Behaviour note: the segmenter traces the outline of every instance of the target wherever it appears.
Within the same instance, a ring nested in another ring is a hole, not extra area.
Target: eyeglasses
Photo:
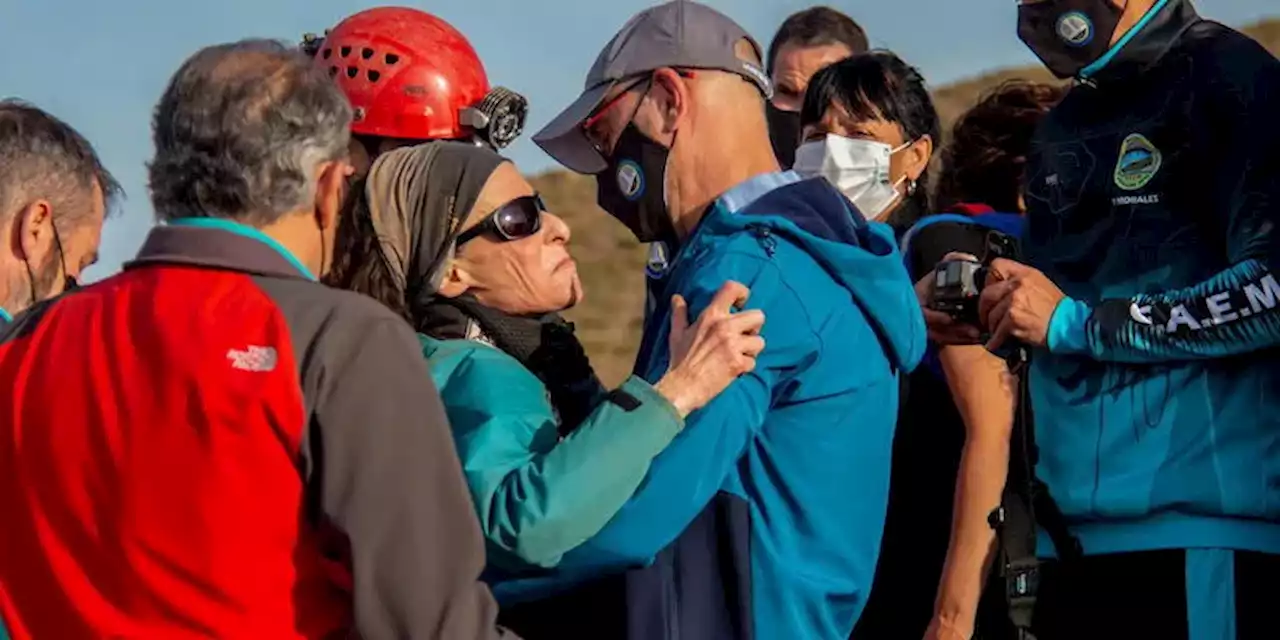
[[[547,209],[538,194],[516,198],[499,207],[478,224],[458,235],[455,245],[459,246],[486,233],[490,233],[505,241],[510,241],[532,236],[540,230],[542,214]]]
[[[645,91],[646,95],[654,80],[654,72],[646,72],[629,81],[621,80],[623,88],[612,97],[598,105],[592,112],[580,125],[583,134],[601,156],[605,158],[609,155],[605,146],[605,141],[600,140],[595,128],[605,115],[623,100],[629,93],[647,84]],[[694,71],[685,69],[673,69],[680,77],[688,79],[698,77]],[[639,110],[640,103],[637,103],[629,121],[634,120],[635,112]]]

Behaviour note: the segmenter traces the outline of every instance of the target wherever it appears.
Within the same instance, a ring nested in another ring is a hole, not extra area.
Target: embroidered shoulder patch
[[[1114,183],[1120,188],[1127,191],[1134,191],[1147,185],[1160,169],[1162,164],[1162,153],[1145,136],[1135,133],[1126,137],[1122,143],[1117,164],[1114,173]]]

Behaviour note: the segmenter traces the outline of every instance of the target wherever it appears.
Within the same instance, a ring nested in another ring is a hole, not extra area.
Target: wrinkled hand
[[[1011,338],[1036,347],[1045,346],[1050,320],[1058,304],[1066,295],[1041,272],[1031,267],[1006,259],[995,259],[991,265],[987,282],[979,302],[979,316],[987,327],[991,327],[991,337],[985,347],[993,352]]]
[[[981,331],[976,327],[958,322],[948,314],[930,308],[936,279],[934,270],[930,272],[915,284],[915,289],[925,320],[930,340],[941,345],[966,345],[975,344],[980,340]],[[949,253],[944,257],[943,262],[951,260],[978,260],[973,255],[960,253]]]
[[[764,340],[759,334],[766,318],[761,310],[732,311],[745,305],[750,293],[749,289],[740,283],[729,281],[724,284],[695,322],[690,325],[687,302],[679,295],[672,297],[672,321],[669,341],[671,357],[668,371],[654,387],[684,416],[705,405],[741,375],[755,369],[757,355],[765,348]]]

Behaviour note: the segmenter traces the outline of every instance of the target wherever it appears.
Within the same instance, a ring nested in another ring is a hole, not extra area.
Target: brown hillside
[[[578,332],[600,375],[610,385],[620,382],[629,372],[638,346],[644,297],[643,270],[645,251],[623,227],[595,206],[595,184],[592,178],[557,171],[534,177],[533,182],[552,210],[566,219],[573,230],[571,249],[577,260],[587,294],[583,303],[569,314],[578,327]],[[1013,78],[1051,80],[1050,74],[1038,67],[994,71],[935,90],[935,102],[944,121],[948,125],[983,94],[1003,81]],[[1245,31],[1280,56],[1280,18],[1249,27]]]

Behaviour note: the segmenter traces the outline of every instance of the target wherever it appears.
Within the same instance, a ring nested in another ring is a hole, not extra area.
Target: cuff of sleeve
[[[1091,306],[1083,302],[1065,296],[1057,305],[1051,316],[1047,332],[1046,344],[1050,352],[1064,354],[1083,354],[1088,352],[1088,341],[1087,324],[1092,312]]]
[[[633,375],[626,380],[619,388],[641,402],[641,404],[659,408],[664,416],[668,417],[673,428],[673,432],[677,433],[684,428],[685,422],[676,409],[667,398],[662,395],[650,384],[641,378]]]

